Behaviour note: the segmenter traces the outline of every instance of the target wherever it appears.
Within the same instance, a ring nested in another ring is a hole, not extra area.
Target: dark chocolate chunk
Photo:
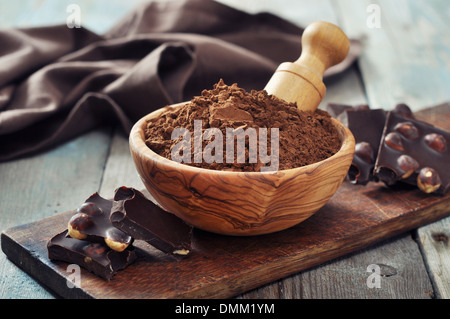
[[[424,122],[413,119],[409,117],[405,117],[395,112],[389,112],[387,118],[377,159],[375,166],[375,176],[387,184],[391,185],[399,181],[418,186],[422,190],[427,193],[434,192],[442,194],[446,192],[450,183],[450,151],[447,147],[447,144],[450,139],[450,133]]]
[[[68,232],[71,237],[77,239],[85,239],[92,242],[104,242],[112,249],[118,251],[123,251],[126,247],[132,243],[133,238],[125,233],[114,227],[109,219],[113,202],[103,198],[97,193],[93,193],[77,210],[68,223]]]
[[[373,171],[384,126],[386,117],[386,112],[381,109],[368,109],[355,110],[345,110],[340,116],[341,121],[348,127],[354,136],[355,140],[355,155],[349,170],[347,177],[351,183],[365,185],[370,181],[374,180]]]
[[[370,109],[369,105],[365,104],[354,105],[354,106],[350,105],[334,103],[330,103],[326,105],[325,110],[333,117],[339,119],[340,116],[346,111],[353,111],[368,110]]]
[[[53,237],[47,244],[48,254],[49,259],[72,263],[76,264],[97,275],[109,281],[120,270],[125,268],[133,262],[136,258],[135,249],[131,246],[120,253],[111,249],[104,243],[93,242],[85,240],[75,239],[68,236],[67,230]]]
[[[130,235],[135,239],[144,240],[156,248],[166,253],[181,256],[187,255],[191,249],[191,239],[193,227],[187,224],[175,215],[165,211],[148,199],[140,192],[132,188],[122,187],[117,189],[114,199],[115,200],[110,217],[112,224],[119,229]]]
[[[344,112],[345,110],[352,109],[352,106],[350,105],[334,103],[330,103],[326,105],[325,109],[332,117],[336,118]]]

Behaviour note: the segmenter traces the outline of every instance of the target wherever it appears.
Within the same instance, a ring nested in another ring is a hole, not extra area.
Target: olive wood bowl
[[[145,128],[148,120],[159,116],[167,108],[162,108],[143,117],[132,128],[129,139],[131,153],[139,175],[147,189],[159,205],[167,211],[176,215],[188,223],[200,229],[226,235],[257,235],[270,233],[286,229],[307,219],[326,204],[343,182],[353,158],[355,143],[354,137],[348,129],[338,121],[333,119],[342,145],[338,152],[325,160],[302,167],[272,172],[242,172],[213,170],[195,167],[173,161],[163,157],[152,151],[145,143]],[[293,63],[287,62],[280,65],[265,88],[270,93],[289,102],[295,101],[301,110],[315,110],[325,94],[325,87],[322,81],[323,72],[329,67],[342,61],[349,52],[349,40],[338,27],[326,22],[318,22],[306,27],[302,37],[302,53],[299,59]],[[166,107],[178,108],[183,103]]]
[[[163,110],[158,110],[144,117],[135,124],[130,135],[130,149],[139,175],[148,191],[161,207],[196,227],[211,232],[228,235],[255,235],[276,232],[298,224],[312,215],[326,204],[343,182],[353,158],[355,142],[353,136],[348,129],[338,121],[333,119],[333,123],[337,129],[342,145],[337,153],[322,161],[301,167],[273,172],[242,172],[213,170],[195,167],[173,161],[163,157],[152,151],[145,143],[144,131],[148,119],[158,117]]]

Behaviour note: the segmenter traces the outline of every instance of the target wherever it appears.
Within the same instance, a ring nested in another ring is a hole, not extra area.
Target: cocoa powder
[[[248,92],[234,84],[228,87],[221,79],[212,90],[204,90],[200,96],[195,97],[189,102],[175,109],[169,107],[157,118],[149,120],[145,131],[146,143],[153,151],[170,160],[173,149],[182,140],[177,136],[172,140],[172,134],[176,128],[184,128],[190,132],[194,132],[196,120],[201,120],[201,129],[202,133],[208,132],[207,128],[218,128],[225,137],[228,129],[236,129],[242,128],[267,129],[267,155],[271,154],[272,149],[271,140],[271,128],[277,128],[279,140],[278,147],[279,170],[290,169],[314,163],[325,159],[336,153],[340,148],[341,144],[336,129],[332,124],[330,115],[325,111],[319,110],[312,112],[298,110],[296,103],[288,103],[274,96],[268,95],[265,90]],[[194,133],[190,137],[190,156],[188,165],[215,170],[228,170],[252,172],[261,171],[261,168],[271,164],[262,162],[258,156],[256,163],[249,161],[249,138],[247,137],[245,149],[245,163],[237,163],[237,147],[234,148],[234,158],[232,162],[226,160],[226,138],[223,138],[223,154],[220,154],[223,159],[222,163],[215,162],[209,163],[204,160],[198,161],[208,144],[216,139],[203,136],[200,148],[195,149]],[[257,140],[258,150],[261,141]]]

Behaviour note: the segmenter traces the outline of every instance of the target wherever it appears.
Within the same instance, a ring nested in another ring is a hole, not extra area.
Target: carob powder
[[[190,151],[184,164],[204,168],[218,170],[229,170],[251,172],[261,171],[263,167],[271,165],[271,162],[263,163],[258,152],[256,164],[254,157],[250,160],[249,137],[246,138],[245,149],[245,163],[237,163],[237,144],[234,140],[234,160],[230,161],[226,156],[227,129],[237,129],[241,128],[245,131],[249,128],[253,128],[257,133],[260,128],[267,128],[267,137],[264,141],[267,146],[267,153],[270,157],[272,148],[271,141],[272,128],[278,129],[278,170],[294,168],[314,163],[325,159],[336,153],[340,148],[341,144],[336,129],[332,124],[330,115],[326,111],[318,110],[314,112],[299,110],[295,103],[288,103],[274,96],[267,94],[265,90],[247,92],[235,84],[228,86],[221,79],[212,90],[204,90],[200,96],[195,97],[188,103],[175,109],[167,107],[159,117],[148,121],[145,133],[147,147],[162,156],[172,160],[172,151],[174,147],[180,148],[183,137],[176,133],[172,140],[172,133],[178,128],[183,128],[192,134],[184,136],[184,142],[189,141]],[[223,134],[223,154],[213,154],[219,148],[210,146],[208,153],[223,159],[222,163],[205,161],[206,154],[198,154],[208,149],[207,145],[213,142],[217,137],[208,133],[208,128],[218,128]],[[199,132],[201,122],[201,148],[199,143],[198,134],[196,143],[194,131]],[[261,137],[257,138],[258,150],[261,143]],[[187,148],[179,154],[184,155]]]

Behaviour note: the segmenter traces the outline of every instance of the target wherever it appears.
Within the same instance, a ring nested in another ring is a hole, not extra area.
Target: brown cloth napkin
[[[5,161],[47,149],[112,120],[118,120],[127,134],[135,121],[146,114],[166,105],[189,100],[204,89],[209,89],[222,77],[227,84],[236,83],[246,89],[262,89],[280,63],[297,59],[301,51],[301,28],[269,13],[249,14],[210,0],[188,0],[169,2],[150,2],[136,8],[104,35],[99,35],[83,28],[71,29],[64,25],[18,29],[0,29],[0,161]],[[352,41],[351,53],[345,61],[329,71],[328,76],[346,69],[358,56],[359,46],[357,41]]]

